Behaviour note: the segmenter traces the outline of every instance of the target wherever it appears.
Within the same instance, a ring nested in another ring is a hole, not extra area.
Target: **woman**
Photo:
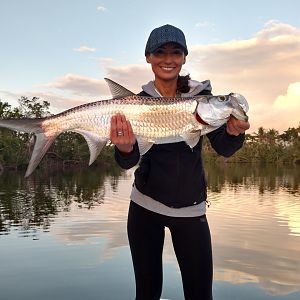
[[[115,147],[115,159],[122,168],[128,169],[136,165],[140,161],[139,166],[135,172],[135,178],[131,196],[128,218],[128,235],[136,281],[136,300],[160,299],[162,288],[162,256],[165,226],[170,230],[175,253],[177,258],[181,273],[185,298],[189,300],[212,299],[212,279],[213,275],[211,241],[209,228],[205,214],[206,210],[206,184],[201,156],[202,142],[202,136],[196,146],[191,150],[184,141],[176,143],[155,145],[140,159],[139,149],[130,124],[123,115],[117,115],[112,118],[111,125],[111,140]],[[199,82],[190,80],[189,76],[183,77],[179,74],[188,54],[184,33],[179,29],[170,25],[165,25],[153,30],[148,39],[145,51],[146,61],[151,65],[154,76],[154,80],[143,86],[143,91],[138,95],[155,97],[164,96],[174,97],[179,96],[211,95],[210,81]],[[249,127],[249,123],[230,118],[227,124],[212,132],[207,135],[213,148],[220,154],[224,156],[229,156],[233,154],[242,146],[244,139],[244,133]]]

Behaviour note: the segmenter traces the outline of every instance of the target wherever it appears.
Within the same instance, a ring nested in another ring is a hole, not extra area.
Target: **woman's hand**
[[[231,116],[229,120],[227,122],[227,126],[226,130],[229,135],[232,135],[237,136],[242,133],[243,133],[250,128],[250,125],[248,121],[247,122],[245,121],[239,120],[232,116]]]
[[[133,145],[135,144],[136,140],[130,123],[126,118],[124,115],[118,114],[111,118],[111,126],[110,139],[113,144],[123,153],[129,153],[133,151]]]

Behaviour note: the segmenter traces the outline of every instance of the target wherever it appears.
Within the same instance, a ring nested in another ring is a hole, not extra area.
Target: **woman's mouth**
[[[165,71],[171,71],[175,69],[175,67],[161,67],[161,69],[163,69]]]

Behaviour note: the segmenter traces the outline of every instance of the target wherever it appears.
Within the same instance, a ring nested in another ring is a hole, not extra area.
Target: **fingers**
[[[129,134],[128,126],[128,122],[123,114],[122,116],[121,114],[121,121],[120,128],[122,128],[121,130],[123,134],[123,136],[121,136],[122,141],[125,143],[130,143]]]
[[[228,133],[228,134],[237,136],[242,133],[243,133],[250,128],[250,126],[249,122],[244,121],[236,119],[237,118],[231,117],[230,118],[227,123],[227,127],[226,129]]]
[[[116,144],[117,143],[123,143],[124,141],[124,131],[123,126],[122,117],[120,114],[116,114],[118,115],[112,116],[111,121],[111,130],[110,135],[112,143]]]
[[[136,140],[130,123],[126,118],[124,115],[118,114],[111,118],[111,133],[110,131],[111,142],[116,145],[119,149],[120,151],[125,152],[131,152],[135,143]]]
[[[128,132],[128,136],[130,140],[131,144],[135,144],[136,140],[135,135],[134,135],[132,127],[130,122],[128,120],[127,122]]]
[[[116,116],[112,116],[111,121],[110,139],[112,142],[116,140],[117,136],[117,118]]]

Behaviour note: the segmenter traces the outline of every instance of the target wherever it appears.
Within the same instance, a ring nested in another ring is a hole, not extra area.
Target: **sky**
[[[182,29],[185,34],[189,51],[182,73],[191,75],[192,79],[201,81],[210,79],[214,94],[226,94],[234,92],[244,95],[249,103],[250,133],[255,132],[261,126],[267,129],[273,128],[281,132],[291,127],[298,127],[300,121],[300,0],[257,0],[247,1],[237,0],[185,1],[91,0],[0,0],[0,100],[13,106],[18,106],[18,100],[21,96],[36,97],[49,102],[51,111],[57,113],[77,105],[111,97],[103,77],[108,77],[136,93],[141,90],[141,86],[154,78],[150,65],[145,62],[144,51],[147,39],[152,29],[165,24],[171,24]]]

